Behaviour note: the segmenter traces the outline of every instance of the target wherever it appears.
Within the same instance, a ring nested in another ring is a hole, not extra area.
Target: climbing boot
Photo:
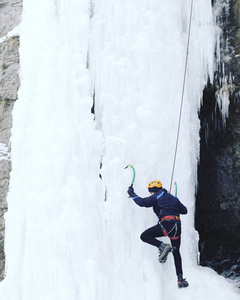
[[[178,278],[178,288],[184,288],[189,286],[188,281],[187,283],[186,279],[183,279],[182,275],[179,275]]]
[[[159,255],[158,259],[160,263],[165,263],[167,259],[167,257],[170,251],[171,253],[172,249],[170,245],[168,244],[166,244],[162,242],[160,246],[159,247]]]

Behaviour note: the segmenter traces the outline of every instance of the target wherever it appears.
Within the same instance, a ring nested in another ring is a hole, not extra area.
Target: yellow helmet
[[[154,188],[154,187],[158,188],[162,188],[162,183],[158,180],[153,180],[155,181],[151,181],[148,186],[148,190],[150,188]]]

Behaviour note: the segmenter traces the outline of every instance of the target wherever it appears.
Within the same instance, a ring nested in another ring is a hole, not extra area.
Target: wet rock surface
[[[5,267],[4,238],[5,227],[4,214],[7,209],[7,204],[6,199],[8,190],[11,167],[10,154],[10,141],[12,122],[12,111],[14,104],[17,99],[17,92],[20,85],[19,74],[19,36],[16,34],[11,34],[14,28],[20,23],[22,10],[22,0],[14,1],[0,1],[0,280],[4,279]]]
[[[210,266],[219,273],[227,277],[234,278],[240,277],[240,164],[240,60],[240,0],[231,0],[228,7],[225,1],[214,1],[214,4],[221,2],[223,6],[222,12],[218,20],[218,25],[222,28],[221,39],[221,64],[216,72],[213,86],[210,83],[205,89],[203,97],[203,105],[200,112],[201,126],[201,131],[200,162],[198,172],[198,186],[195,224],[200,236],[199,248],[200,252],[200,264],[206,266]],[[219,106],[216,101],[216,93],[224,84],[228,91],[230,97],[229,112],[224,122]]]

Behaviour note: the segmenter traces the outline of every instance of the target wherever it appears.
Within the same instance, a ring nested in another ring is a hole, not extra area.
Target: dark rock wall
[[[5,265],[4,240],[5,225],[4,214],[7,209],[7,204],[6,199],[8,190],[11,167],[10,154],[10,141],[12,122],[12,111],[14,103],[17,99],[17,93],[20,83],[18,74],[19,70],[19,36],[16,34],[7,34],[10,32],[20,23],[22,10],[22,0],[7,0],[3,1],[0,1],[0,280],[4,279]]]
[[[214,5],[222,4],[221,14],[217,19],[218,26],[222,29],[221,38],[221,63],[218,67],[213,85],[210,84],[205,88],[203,96],[203,104],[200,112],[201,128],[200,135],[201,139],[200,152],[200,162],[198,170],[198,186],[195,224],[200,236],[199,248],[200,252],[200,264],[211,267],[219,273],[232,278],[240,277],[240,163],[240,87],[239,83],[240,75],[240,0],[225,1],[215,1]],[[216,102],[216,94],[223,85],[228,90],[230,98],[229,112],[226,122],[223,122],[221,112]]]

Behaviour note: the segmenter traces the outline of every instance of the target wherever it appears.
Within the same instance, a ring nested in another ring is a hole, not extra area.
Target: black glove
[[[132,194],[134,194],[134,190],[132,184],[130,187],[129,185],[128,191],[127,191],[130,197],[131,197]]]

